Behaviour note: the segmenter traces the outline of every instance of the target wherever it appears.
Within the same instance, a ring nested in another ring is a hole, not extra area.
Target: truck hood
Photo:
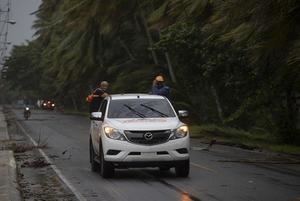
[[[143,119],[139,118],[131,118],[129,119],[107,119],[105,124],[108,126],[111,126],[119,130],[161,130],[174,129],[182,125],[178,118],[147,118]]]

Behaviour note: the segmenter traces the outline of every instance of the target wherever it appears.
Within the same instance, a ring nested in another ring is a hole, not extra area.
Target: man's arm
[[[93,97],[99,97],[106,98],[104,97],[108,96],[108,93],[107,93],[100,89],[96,89],[93,94]]]
[[[100,89],[98,88],[93,92],[92,96],[96,98],[96,97],[100,97],[104,92]]]
[[[107,97],[108,95],[109,94],[105,92],[100,96],[103,98]]]

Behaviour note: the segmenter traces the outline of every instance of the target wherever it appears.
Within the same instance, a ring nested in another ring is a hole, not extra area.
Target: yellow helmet
[[[159,82],[164,82],[164,80],[163,76],[156,76],[155,80]]]

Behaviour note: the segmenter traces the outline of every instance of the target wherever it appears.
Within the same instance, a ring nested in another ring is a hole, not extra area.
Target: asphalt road
[[[30,136],[37,142],[47,143],[48,147],[43,150],[46,156],[50,159],[62,178],[73,190],[81,200],[133,201],[217,201],[289,201],[300,200],[300,163],[293,164],[283,156],[270,153],[263,153],[224,146],[216,145],[208,151],[203,150],[204,145],[195,140],[190,141],[192,145],[191,158],[191,172],[189,178],[176,178],[173,170],[168,173],[161,175],[156,168],[117,170],[114,179],[104,179],[98,174],[90,171],[88,141],[89,143],[89,118],[81,116],[65,115],[51,111],[45,111],[33,110],[31,118],[25,122],[22,116],[22,110],[14,110],[17,116],[17,120]]]

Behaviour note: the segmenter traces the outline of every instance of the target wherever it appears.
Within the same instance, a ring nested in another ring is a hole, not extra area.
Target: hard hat
[[[163,76],[156,76],[155,80],[159,82],[164,82],[164,80]]]

